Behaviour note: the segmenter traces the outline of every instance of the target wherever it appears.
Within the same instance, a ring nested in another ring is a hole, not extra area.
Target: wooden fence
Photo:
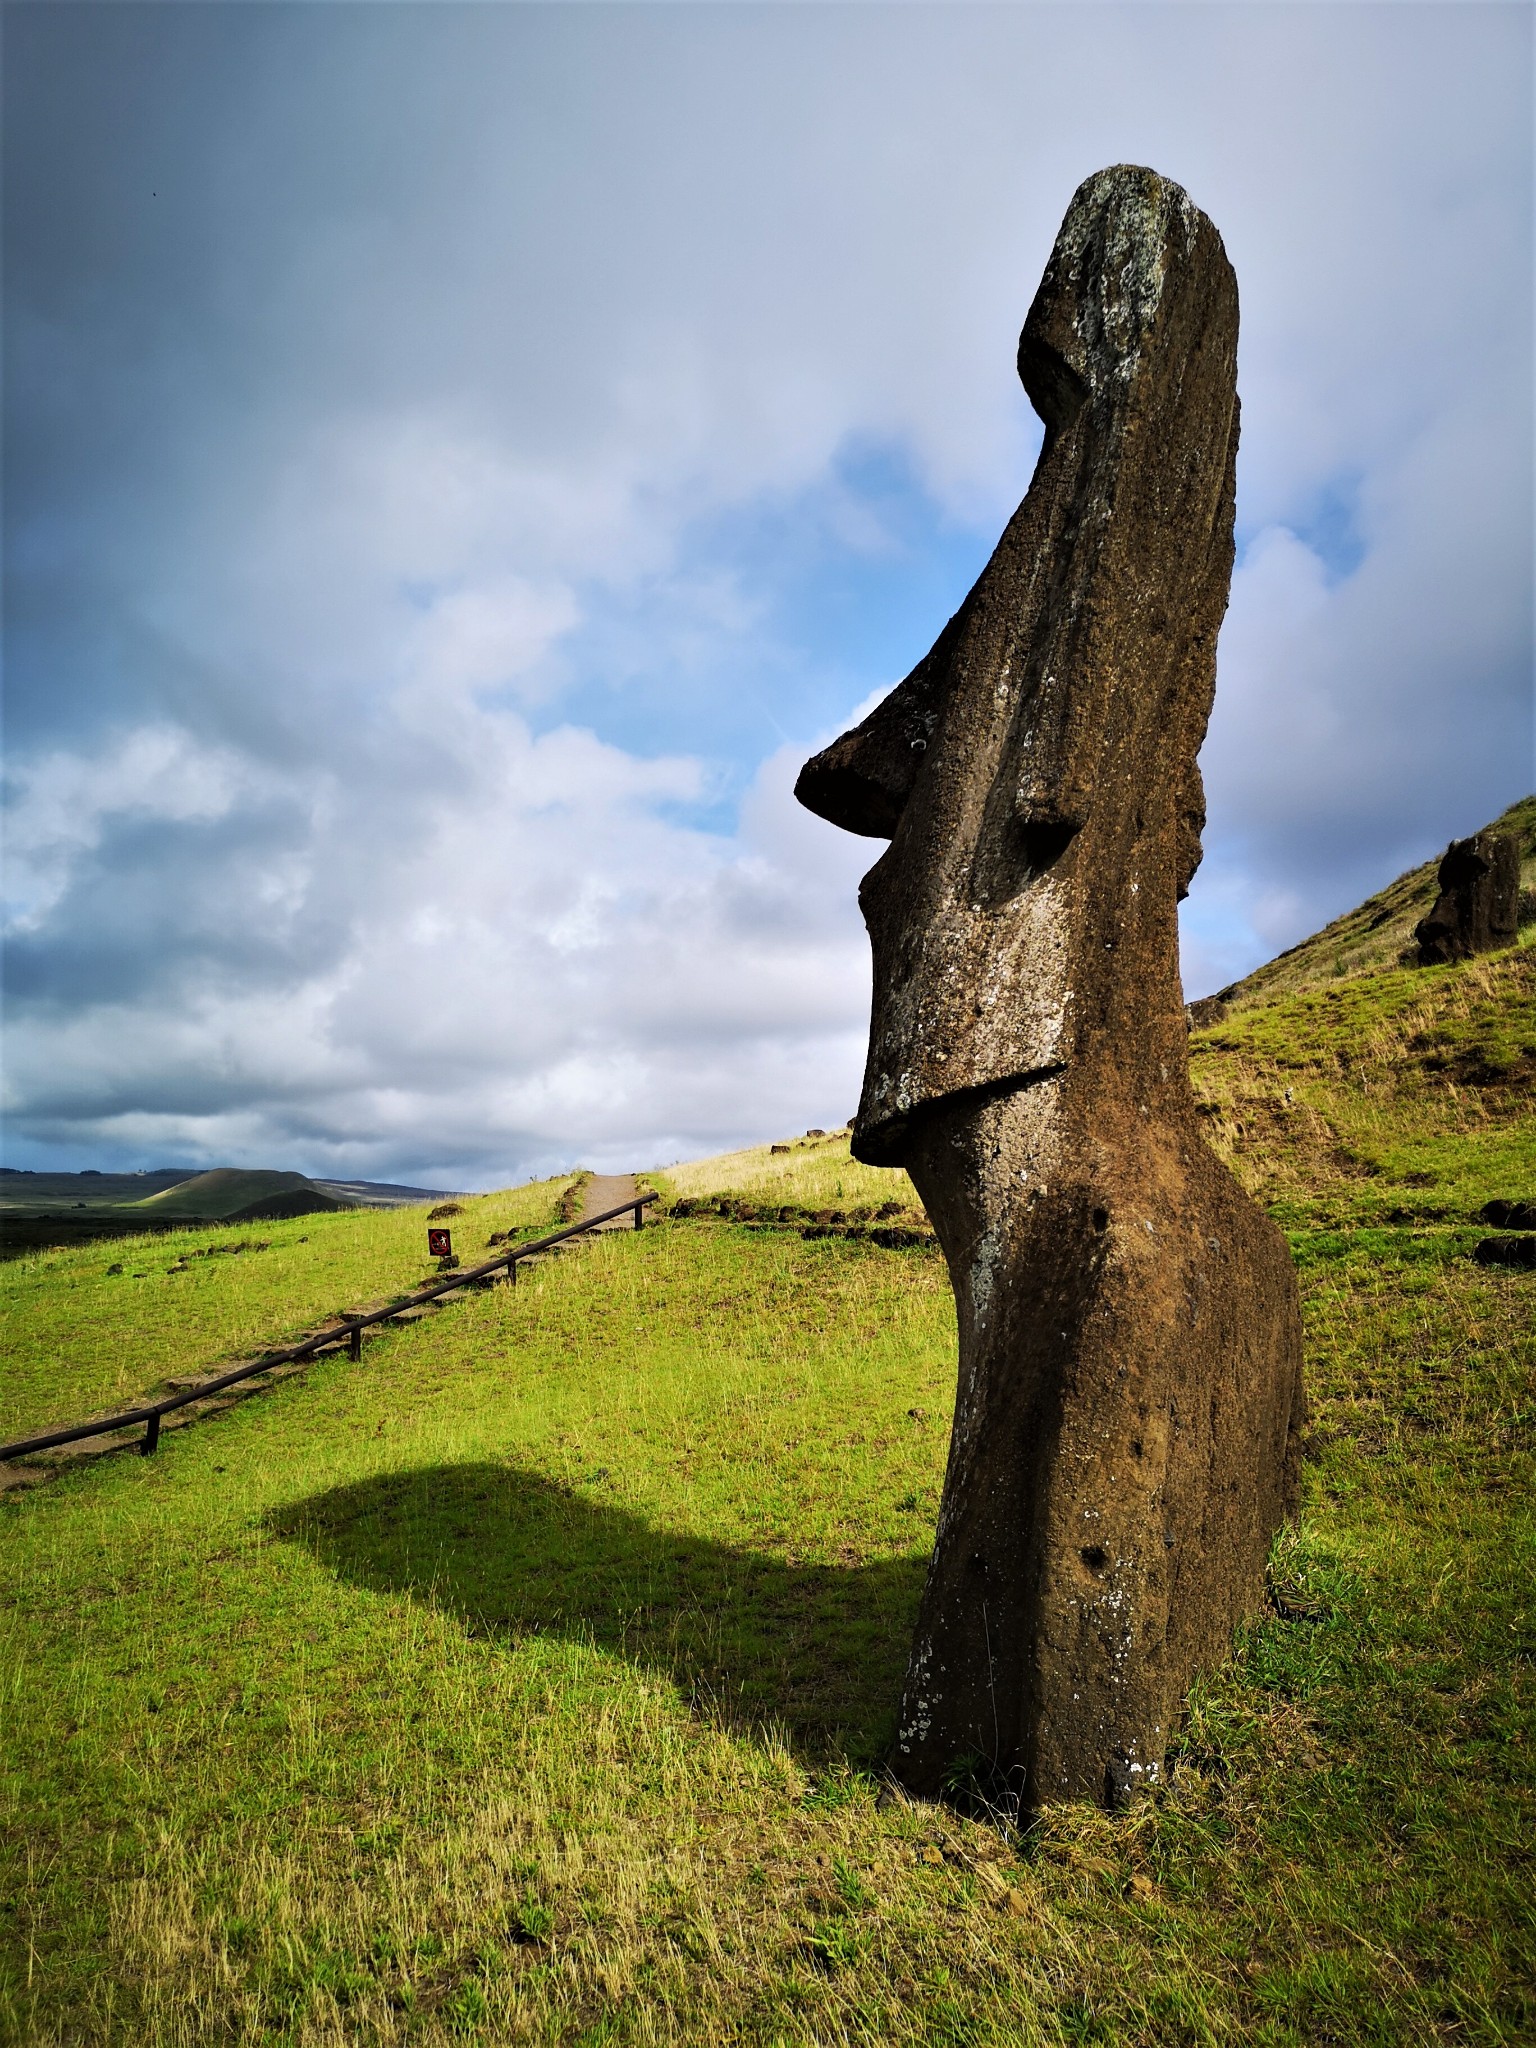
[[[545,1236],[497,1252],[494,1258],[428,1285],[383,1308],[345,1319],[341,1326],[322,1331],[293,1346],[246,1363],[228,1373],[152,1403],[116,1415],[0,1445],[0,1461],[8,1461],[98,1435],[144,1425],[143,1456],[157,1450],[162,1416],[283,1364],[310,1360],[321,1353],[346,1346],[352,1358],[361,1358],[361,1333],[369,1326],[382,1323],[473,1282],[487,1280],[505,1267],[510,1283],[515,1284],[517,1263],[633,1210],[635,1229],[642,1228],[644,1208],[658,1197],[649,1193]]]

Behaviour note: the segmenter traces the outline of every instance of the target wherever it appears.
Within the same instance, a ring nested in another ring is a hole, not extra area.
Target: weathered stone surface
[[[1484,831],[1462,841],[1452,841],[1441,861],[1437,879],[1440,893],[1430,914],[1415,927],[1420,965],[1444,964],[1514,943],[1517,935],[1521,855],[1520,842],[1515,834]]]
[[[867,1162],[908,1166],[941,1238],[955,1289],[961,1346],[957,1407],[937,1539],[918,1622],[891,1765],[913,1791],[934,1795],[968,1778],[1027,1809],[1067,1794],[1113,1802],[1156,1779],[1189,1679],[1224,1655],[1234,1625],[1261,1602],[1267,1546],[1294,1493],[1301,1410],[1298,1296],[1285,1242],[1201,1141],[1189,1087],[1175,910],[1199,859],[1203,801],[1198,769],[1232,558],[1237,296],[1219,235],[1180,189],[1143,168],[1117,167],[1088,180],[1073,200],[1020,340],[1019,373],[1047,428],[1033,483],[981,578],[928,655],[873,713],[804,768],[796,794],[833,823],[892,842],[860,889],[875,961],[871,1045],[852,1149]]]
[[[1224,1021],[1228,1014],[1230,989],[1191,1002],[1186,1007],[1186,1021],[1191,1031],[1209,1028]]]

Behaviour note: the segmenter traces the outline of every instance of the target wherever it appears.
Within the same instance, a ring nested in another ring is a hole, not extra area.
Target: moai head
[[[1179,187],[1142,168],[1119,166],[1090,177],[1075,194],[1020,338],[1018,372],[1046,430],[1032,485],[980,579],[921,664],[863,722],[805,765],[795,791],[802,804],[845,829],[892,841],[860,889],[875,960],[871,1044],[853,1149],[871,1163],[900,1163],[912,1117],[957,1094],[1006,1089],[1102,1055],[1126,1086],[1167,1099],[1186,1090],[1175,909],[1198,863],[1205,806],[1196,761],[1214,693],[1216,639],[1231,573],[1236,431],[1237,284],[1216,230]]]
[[[1450,844],[1438,867],[1438,897],[1429,915],[1415,926],[1419,965],[1444,964],[1513,943],[1517,937],[1521,852],[1518,835],[1489,829]]]

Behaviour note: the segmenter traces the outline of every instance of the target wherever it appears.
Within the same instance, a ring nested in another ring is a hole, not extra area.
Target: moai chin
[[[1033,482],[980,579],[920,665],[863,722],[805,765],[796,795],[833,824],[891,842],[860,887],[875,965],[870,1051],[852,1149],[865,1162],[907,1167],[937,1229],[955,1289],[960,1357],[956,1412],[938,1530],[900,1708],[891,1767],[913,1792],[931,1796],[966,1787],[1023,1811],[1084,1794],[1110,1805],[1156,1781],[1190,1679],[1223,1658],[1236,1624],[1260,1604],[1268,1543],[1294,1499],[1302,1406],[1298,1293],[1285,1241],[1200,1139],[1188,1074],[1175,910],[1199,861],[1205,808],[1196,757],[1206,729],[1233,554],[1237,291],[1219,234],[1179,187],[1142,168],[1119,166],[1094,175],[1075,194],[1021,335],[1018,371],[1046,430]]]

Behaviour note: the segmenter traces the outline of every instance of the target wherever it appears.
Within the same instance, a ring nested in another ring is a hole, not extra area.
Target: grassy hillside
[[[277,1195],[320,1193],[305,1176],[296,1172],[223,1168],[208,1170],[174,1186],[149,1195],[134,1206],[148,1214],[168,1214],[195,1219],[216,1220],[232,1217],[254,1202]]]
[[[1280,995],[1323,986],[1342,976],[1381,972],[1402,964],[1402,955],[1414,947],[1414,927],[1430,911],[1437,897],[1438,857],[1407,872],[1353,910],[1220,993],[1224,999],[1242,1007]],[[1517,832],[1522,842],[1522,892],[1536,890],[1536,797],[1523,798],[1490,823],[1489,829]]]
[[[1302,1278],[1312,1419],[1302,1517],[1276,1547],[1277,1601],[1193,1698],[1167,1790],[1122,1819],[1060,1807],[1025,1839],[890,1795],[878,1777],[939,1496],[954,1370],[953,1306],[938,1254],[700,1214],[591,1243],[518,1284],[471,1297],[168,1442],[155,1460],[124,1457],[0,1503],[0,2037],[29,2043],[786,2043],[1507,2044],[1536,2037],[1536,1277],[1472,1264],[1481,1200],[1530,1192],[1531,947],[1461,967],[1360,977],[1248,1007],[1191,1043],[1211,1139],[1290,1231]],[[33,1387],[98,1398],[130,1342],[135,1384],[240,1325],[238,1345],[420,1278],[420,1212],[315,1218],[266,1230],[271,1251],[176,1264],[170,1239],[109,1280],[101,1253],[56,1253],[0,1272]],[[656,1178],[677,1200],[801,1214],[913,1206],[902,1177],[853,1166],[837,1137],[701,1163]],[[558,1200],[554,1185],[464,1207],[464,1245]]]
[[[56,1173],[0,1168],[0,1259],[73,1245],[101,1245],[112,1239],[147,1235],[195,1223],[272,1222],[354,1207],[392,1208],[428,1205],[445,1197],[430,1190],[385,1183],[317,1181],[295,1172],[219,1168],[200,1173],[192,1169],[162,1169],[134,1174]]]
[[[1477,1212],[1489,1199],[1536,1195],[1536,929],[1528,929],[1517,948],[1452,966],[1330,977],[1324,985],[1235,1006],[1221,1023],[1191,1034],[1191,1072],[1208,1140],[1252,1193],[1293,1229],[1395,1226],[1459,1228],[1465,1238],[1479,1235]],[[893,1211],[902,1222],[922,1222],[921,1202],[904,1172],[866,1167],[851,1158],[847,1131],[702,1159],[652,1177],[668,1199],[698,1211],[715,1205],[739,1220],[801,1220],[816,1214],[858,1224]]]
[[[1487,1200],[1536,1193],[1536,931],[1528,930],[1519,947],[1452,966],[1364,975],[1235,1010],[1224,1022],[1191,1036],[1192,1071],[1210,1142],[1281,1222],[1294,1225],[1450,1226],[1471,1224]]]
[[[919,1199],[904,1171],[867,1167],[851,1157],[848,1129],[813,1138],[808,1136],[778,1144],[756,1147],[678,1166],[651,1176],[652,1183],[672,1202],[708,1203],[727,1196],[734,1205],[770,1212],[786,1206],[807,1215],[831,1211],[841,1220],[867,1221],[894,1203],[902,1220],[925,1221]]]
[[[166,1381],[284,1344],[340,1309],[383,1303],[435,1273],[428,1260],[424,1209],[327,1213],[218,1233],[193,1229],[31,1253],[0,1266],[0,1317],[6,1361],[0,1377],[0,1442],[111,1411],[165,1386]],[[464,1200],[452,1224],[460,1254],[481,1254],[491,1233],[554,1224],[564,1180]]]

